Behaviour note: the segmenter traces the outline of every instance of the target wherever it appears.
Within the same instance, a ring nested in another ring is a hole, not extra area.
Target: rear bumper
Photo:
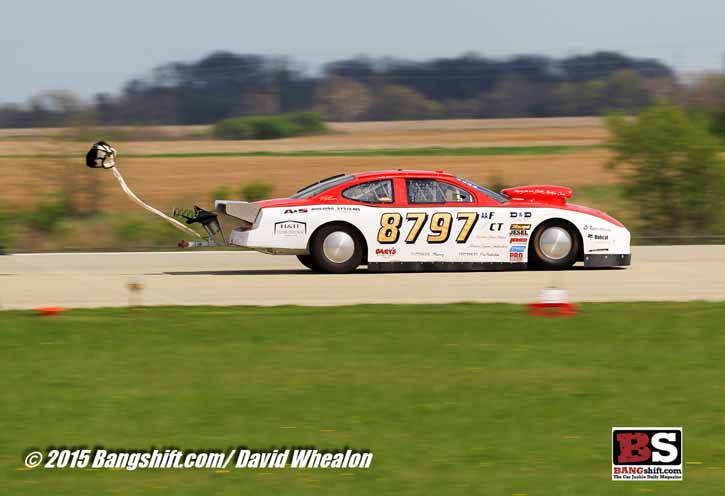
[[[592,268],[602,267],[631,266],[631,254],[584,254],[584,266]]]
[[[255,230],[249,230],[243,231],[237,230],[233,230],[230,235],[228,244],[247,248],[268,254],[291,255],[299,255],[308,254],[307,250],[303,248],[279,246],[275,247],[266,246],[268,243],[259,242],[259,237],[255,235]]]

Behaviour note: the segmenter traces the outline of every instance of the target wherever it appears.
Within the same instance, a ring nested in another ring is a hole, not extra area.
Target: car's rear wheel
[[[529,263],[532,267],[542,269],[561,269],[570,267],[576,262],[579,250],[579,235],[571,224],[563,221],[553,220],[545,223],[537,228],[532,237],[529,250]]]
[[[314,263],[320,271],[331,273],[348,273],[354,271],[360,264],[364,257],[364,241],[359,233],[353,228],[344,224],[329,224],[319,228],[310,242],[310,255]]]
[[[306,267],[312,271],[319,272],[320,268],[316,264],[312,256],[310,255],[297,255],[298,260]]]

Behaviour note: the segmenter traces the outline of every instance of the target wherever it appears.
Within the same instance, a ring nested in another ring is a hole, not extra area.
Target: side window
[[[415,203],[427,204],[432,203],[469,203],[473,202],[473,198],[471,194],[464,190],[448,183],[432,179],[407,179],[406,182],[408,203],[414,204]]]
[[[345,189],[342,194],[343,197],[351,200],[368,203],[393,203],[394,200],[392,180],[378,180],[359,184]]]

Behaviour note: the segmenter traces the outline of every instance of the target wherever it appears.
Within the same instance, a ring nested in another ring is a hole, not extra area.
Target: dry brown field
[[[168,126],[153,129],[181,139],[177,141],[142,141],[113,143],[119,151],[118,165],[133,189],[145,200],[166,210],[173,205],[208,204],[215,189],[225,186],[235,193],[247,182],[264,181],[273,185],[273,196],[284,196],[315,180],[338,173],[385,169],[442,169],[484,184],[501,183],[508,185],[538,183],[550,183],[576,186],[613,183],[617,176],[604,168],[609,154],[605,150],[589,149],[553,155],[362,157],[284,157],[280,156],[244,157],[124,158],[124,154],[196,153],[267,151],[271,152],[390,148],[579,145],[601,144],[608,136],[599,118],[554,118],[550,119],[513,119],[335,123],[330,134],[269,141],[243,141],[183,140],[184,136],[201,131],[203,127]],[[103,193],[102,209],[109,211],[136,210],[135,206],[127,200],[110,174],[85,168],[80,159],[16,158],[0,158],[0,202],[18,205],[31,201],[64,182],[85,182],[92,173],[100,182]],[[0,130],[0,155],[17,154],[80,154],[85,152],[89,144],[58,139],[64,130],[56,129],[28,130]]]

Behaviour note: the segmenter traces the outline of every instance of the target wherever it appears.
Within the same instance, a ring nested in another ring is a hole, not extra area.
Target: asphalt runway
[[[79,307],[111,307],[129,305],[128,281],[141,281],[145,288],[136,296],[143,305],[279,305],[288,304],[321,306],[366,303],[440,303],[470,301],[523,303],[537,301],[542,288],[553,286],[568,290],[571,301],[652,301],[725,300],[725,246],[671,246],[667,247],[634,247],[632,267],[611,269],[586,269],[580,267],[558,272],[530,271],[372,274],[363,270],[347,275],[330,275],[316,274],[302,267],[294,257],[265,255],[254,252],[185,252],[38,254],[0,256],[0,309],[16,309],[46,306]]]

